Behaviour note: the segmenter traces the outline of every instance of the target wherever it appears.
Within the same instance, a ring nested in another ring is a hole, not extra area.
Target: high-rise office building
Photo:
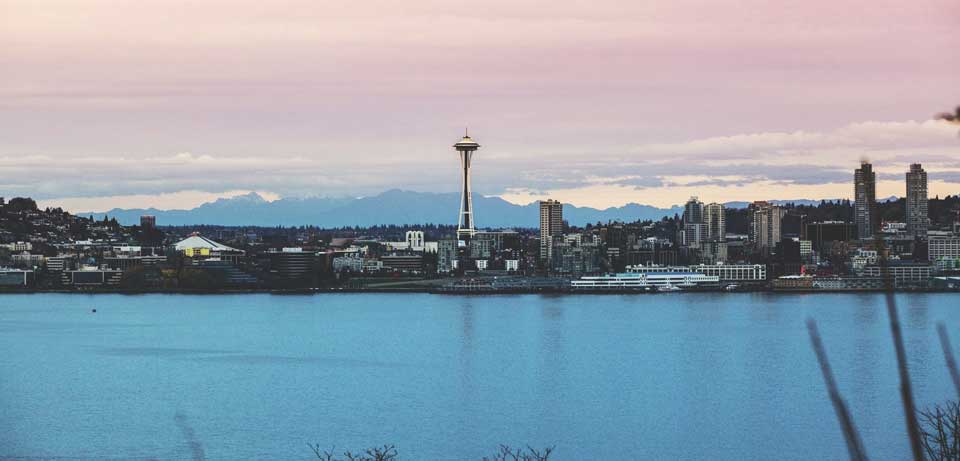
[[[910,235],[926,240],[929,226],[928,207],[927,180],[927,174],[920,164],[911,164],[910,169],[906,174],[906,216],[907,230]]]
[[[554,237],[562,235],[563,230],[562,204],[559,201],[553,200],[540,201],[540,261],[550,261],[552,245]]]
[[[762,252],[767,253],[781,240],[782,236],[781,228],[782,220],[787,211],[783,207],[776,206],[764,201],[759,201],[750,205],[751,222],[750,233],[750,239],[754,246]]]
[[[152,229],[156,227],[156,217],[152,215],[142,215],[140,218],[140,227],[143,229]]]
[[[461,196],[457,235],[459,239],[467,239],[473,236],[476,231],[473,211],[472,198],[470,169],[473,155],[480,145],[473,140],[465,133],[462,139],[453,146],[458,152],[461,163],[462,196]]]
[[[721,242],[725,240],[725,208],[722,204],[714,203],[710,203],[704,207],[705,222],[707,226],[707,237],[710,241]]]
[[[696,197],[691,197],[685,205],[684,209],[681,242],[684,246],[696,248],[700,247],[700,244],[707,239],[708,230],[704,220],[704,204]]]
[[[686,202],[684,210],[683,219],[684,224],[702,224],[704,221],[704,205],[696,196],[692,197]]]
[[[855,171],[854,179],[855,187],[855,222],[857,226],[858,238],[863,239],[871,238],[877,229],[878,218],[876,200],[876,175],[873,171],[870,163],[863,161],[860,168]]]

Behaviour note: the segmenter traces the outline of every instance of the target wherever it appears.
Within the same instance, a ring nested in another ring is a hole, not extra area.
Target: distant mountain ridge
[[[125,225],[137,224],[141,215],[155,215],[158,225],[167,225],[286,226],[312,225],[329,228],[333,227],[443,223],[454,224],[459,206],[460,193],[429,193],[398,190],[390,190],[374,196],[358,198],[284,198],[270,202],[254,192],[241,196],[219,199],[188,210],[128,209],[114,209],[101,213],[76,213],[81,216],[92,216],[100,220],[106,215]],[[498,197],[474,195],[477,223],[483,228],[539,227],[539,204],[516,205]],[[612,221],[656,220],[684,212],[681,205],[665,208],[631,203],[623,206],[600,209],[564,204],[564,218],[572,225]],[[817,205],[819,201],[809,200],[777,201],[778,202]],[[747,206],[747,202],[730,202],[727,206],[738,208]]]

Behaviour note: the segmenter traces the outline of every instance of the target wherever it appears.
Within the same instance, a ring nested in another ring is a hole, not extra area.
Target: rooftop
[[[180,251],[188,249],[206,248],[215,251],[240,251],[236,249],[219,243],[195,233],[187,238],[176,243],[175,246],[176,250]]]

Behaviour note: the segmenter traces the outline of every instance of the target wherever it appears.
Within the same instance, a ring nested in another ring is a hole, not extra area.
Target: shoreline
[[[687,290],[668,292],[663,292],[640,290],[583,290],[561,289],[520,289],[498,290],[444,290],[432,288],[380,288],[376,289],[366,288],[319,288],[285,289],[254,288],[248,289],[204,289],[200,290],[188,289],[142,290],[107,289],[10,289],[0,289],[0,296],[18,294],[63,294],[96,295],[116,294],[133,296],[138,295],[163,294],[174,295],[232,295],[255,294],[288,295],[349,294],[365,293],[386,294],[429,294],[455,296],[513,295],[521,294],[568,295],[662,295],[699,293],[730,294],[763,293],[786,295],[796,294],[845,293],[884,293],[889,291],[882,289],[773,289],[766,288],[729,291],[721,290]],[[958,290],[928,288],[895,289],[893,293],[960,293]]]

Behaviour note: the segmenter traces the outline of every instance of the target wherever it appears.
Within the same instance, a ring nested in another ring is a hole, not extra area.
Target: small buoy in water
[[[98,311],[95,309],[96,308],[92,309],[92,313],[96,313]]]

